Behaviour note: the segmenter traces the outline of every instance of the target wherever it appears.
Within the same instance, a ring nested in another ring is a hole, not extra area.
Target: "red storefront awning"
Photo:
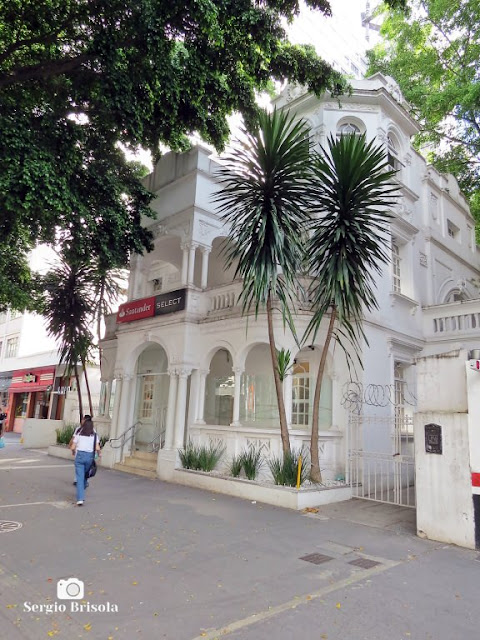
[[[12,381],[8,391],[13,393],[43,391],[49,387],[53,388],[56,366],[51,366],[49,367],[35,368],[17,371],[13,371],[12,376]]]

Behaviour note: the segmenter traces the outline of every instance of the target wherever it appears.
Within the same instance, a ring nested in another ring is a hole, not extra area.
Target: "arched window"
[[[345,135],[361,135],[361,131],[359,127],[355,124],[351,122],[347,122],[340,125],[337,129],[337,139]]]
[[[399,145],[395,137],[391,133],[387,137],[387,153],[388,163],[393,171],[400,171],[403,165],[400,161],[399,156]]]

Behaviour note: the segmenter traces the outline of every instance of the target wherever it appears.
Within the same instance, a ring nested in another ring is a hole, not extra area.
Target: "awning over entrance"
[[[13,372],[9,371],[10,372],[1,372],[0,375],[0,393],[8,390],[10,386],[11,385]]]
[[[14,371],[12,377],[11,384],[9,390],[10,392],[14,393],[43,391],[53,387],[55,375],[55,366],[49,366],[51,367],[35,368],[26,370]]]

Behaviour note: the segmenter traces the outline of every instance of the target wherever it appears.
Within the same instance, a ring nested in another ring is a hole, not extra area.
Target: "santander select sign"
[[[186,290],[184,289],[133,301],[120,305],[117,315],[117,322],[121,323],[130,322],[157,315],[161,315],[178,311],[185,309],[186,294]]]

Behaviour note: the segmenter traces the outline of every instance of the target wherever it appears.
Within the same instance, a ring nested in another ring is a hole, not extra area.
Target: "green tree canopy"
[[[247,121],[255,116],[255,93],[268,87],[272,79],[299,82],[318,94],[327,88],[334,94],[345,90],[344,79],[314,53],[313,48],[289,45],[283,25],[299,12],[299,0],[144,0],[128,3],[118,0],[4,0],[0,5],[0,234],[4,251],[0,253],[0,307],[9,303],[20,308],[35,301],[29,295],[35,283],[25,266],[25,255],[36,242],[68,241],[81,244],[80,253],[101,253],[107,265],[124,266],[131,253],[150,247],[151,237],[140,225],[141,216],[149,214],[150,195],[139,183],[137,170],[127,163],[117,143],[133,151],[142,146],[157,154],[160,142],[178,151],[185,147],[188,134],[196,132],[220,149],[228,137],[227,115],[239,110]],[[328,0],[306,0],[306,4],[328,16],[330,10]]]
[[[381,30],[384,42],[369,52],[370,72],[381,71],[394,77],[413,109],[413,114],[421,124],[422,129],[416,143],[435,150],[430,153],[430,158],[439,170],[454,173],[462,189],[469,198],[473,215],[480,224],[480,81],[478,72],[480,61],[480,6],[478,0],[451,1],[441,0],[412,0],[408,14],[398,11],[387,11]]]

